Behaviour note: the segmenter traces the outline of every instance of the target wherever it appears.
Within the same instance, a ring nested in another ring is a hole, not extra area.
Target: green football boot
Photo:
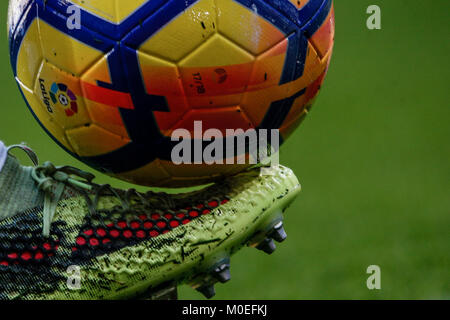
[[[144,298],[157,299],[176,298],[176,287],[181,284],[188,284],[209,298],[214,295],[214,284],[230,281],[230,256],[246,245],[257,248],[269,254],[276,250],[275,242],[285,241],[286,235],[282,224],[283,213],[300,191],[299,182],[291,170],[282,166],[255,168],[220,181],[199,191],[175,195],[155,192],[140,193],[132,189],[124,191],[93,183],[94,175],[72,167],[56,167],[48,162],[42,165],[37,165],[37,158],[29,148],[21,146],[35,162],[35,167],[23,167],[9,154],[0,177],[0,299],[121,299]]]

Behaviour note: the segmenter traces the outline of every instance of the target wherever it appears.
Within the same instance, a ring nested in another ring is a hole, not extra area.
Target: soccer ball
[[[52,138],[71,155],[102,172],[133,183],[150,186],[179,187],[206,183],[243,170],[249,165],[192,163],[175,164],[171,158],[176,142],[171,135],[178,129],[185,129],[195,141],[194,123],[201,120],[202,130],[216,129],[223,134],[222,139],[230,139],[228,129],[279,129],[281,141],[285,140],[303,120],[319,90],[328,68],[334,40],[334,14],[331,0],[66,0],[14,0],[10,2],[8,22],[11,62],[19,88],[35,118]]]

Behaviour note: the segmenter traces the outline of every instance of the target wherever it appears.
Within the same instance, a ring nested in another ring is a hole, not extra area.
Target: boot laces
[[[49,237],[51,224],[54,218],[59,201],[62,200],[65,188],[69,187],[85,198],[89,213],[93,217],[96,213],[101,196],[112,196],[120,200],[121,205],[114,207],[113,210],[123,213],[132,211],[131,207],[131,203],[136,204],[143,210],[150,210],[158,208],[173,209],[176,205],[173,199],[166,193],[149,191],[143,195],[134,189],[129,189],[122,195],[108,184],[101,185],[93,184],[96,175],[71,166],[56,166],[48,161],[41,165],[35,152],[24,144],[9,146],[8,151],[16,148],[25,152],[34,164],[31,173],[32,178],[36,182],[38,189],[44,193],[43,219],[43,228],[42,233],[44,237]]]

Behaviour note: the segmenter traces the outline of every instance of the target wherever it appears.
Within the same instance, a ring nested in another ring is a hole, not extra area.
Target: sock
[[[31,175],[32,168],[30,167],[21,166],[16,158],[10,155],[6,155],[6,160],[0,172],[0,220],[6,219],[26,210],[37,207],[43,204],[43,193],[39,191]]]

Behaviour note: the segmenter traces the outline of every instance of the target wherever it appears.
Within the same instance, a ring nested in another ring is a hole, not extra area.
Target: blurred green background
[[[244,248],[232,260],[232,281],[226,285],[217,285],[217,299],[450,299],[450,126],[449,89],[450,25],[449,20],[450,0],[340,0],[335,2],[337,32],[334,55],[325,85],[309,117],[282,149],[280,161],[295,171],[303,186],[303,192],[288,211],[285,219],[288,238],[271,257],[253,249]],[[52,142],[34,120],[21,98],[10,69],[6,33],[2,31],[0,42],[1,97],[0,138],[9,144],[25,141],[37,151],[41,159],[88,168],[72,158]],[[372,4],[380,5],[382,12],[382,30],[366,29],[366,8]],[[369,291],[366,286],[368,265],[380,265],[382,290]],[[180,289],[180,299],[198,299],[201,295],[186,287]],[[128,185],[99,174],[99,181],[124,187]],[[1,26],[6,24],[7,1],[1,1]]]

